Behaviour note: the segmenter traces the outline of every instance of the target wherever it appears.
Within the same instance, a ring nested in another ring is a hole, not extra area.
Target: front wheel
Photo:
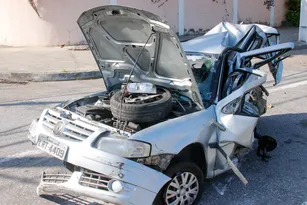
[[[202,171],[195,163],[187,162],[183,162],[174,165],[168,168],[165,172],[165,174],[172,178],[170,182],[160,191],[155,200],[154,205],[193,205],[197,203],[200,199],[203,191],[204,181],[204,175]]]

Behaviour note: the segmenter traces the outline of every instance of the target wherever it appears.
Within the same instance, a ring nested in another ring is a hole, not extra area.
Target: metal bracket
[[[243,183],[245,185],[248,183],[247,179],[246,179],[236,166],[231,160],[224,150],[217,144],[219,143],[215,143],[213,144],[209,144],[210,149],[211,148],[215,148],[216,149],[226,158],[227,162],[232,170]]]

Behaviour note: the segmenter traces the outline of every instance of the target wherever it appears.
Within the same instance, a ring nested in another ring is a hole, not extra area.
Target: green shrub
[[[286,18],[291,24],[295,26],[299,26],[300,16],[300,12],[301,0],[288,0],[286,3],[288,10],[286,13]]]

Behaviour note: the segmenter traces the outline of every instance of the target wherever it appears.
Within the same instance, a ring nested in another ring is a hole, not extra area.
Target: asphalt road
[[[274,106],[260,119],[259,130],[262,134],[274,136],[278,142],[278,148],[271,153],[272,159],[267,163],[260,160],[254,150],[249,154],[245,163],[240,166],[240,170],[249,181],[248,185],[244,185],[230,172],[211,180],[207,180],[204,194],[200,204],[205,205],[226,205],[281,204],[290,205],[307,203],[307,118],[307,68],[306,51],[301,51],[285,61],[285,76],[282,84],[274,88],[270,78],[266,87],[272,92],[267,101]],[[54,82],[19,84],[0,84],[0,204],[97,204],[93,201],[75,196],[66,195],[50,196],[46,198],[41,198],[36,195],[36,187],[39,183],[42,170],[52,171],[64,170],[61,162],[43,153],[30,143],[26,137],[28,127],[33,119],[39,117],[44,108],[53,106],[69,99],[104,90],[103,80],[89,80],[87,81]]]

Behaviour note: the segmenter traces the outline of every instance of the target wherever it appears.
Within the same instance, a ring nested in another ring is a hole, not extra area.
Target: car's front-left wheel
[[[171,181],[167,184],[162,189],[157,196],[153,204],[156,205],[193,205],[197,203],[200,199],[203,191],[204,181],[204,175],[202,171],[195,163],[189,162],[182,162],[174,165],[168,168],[164,173],[170,177],[171,177]]]

